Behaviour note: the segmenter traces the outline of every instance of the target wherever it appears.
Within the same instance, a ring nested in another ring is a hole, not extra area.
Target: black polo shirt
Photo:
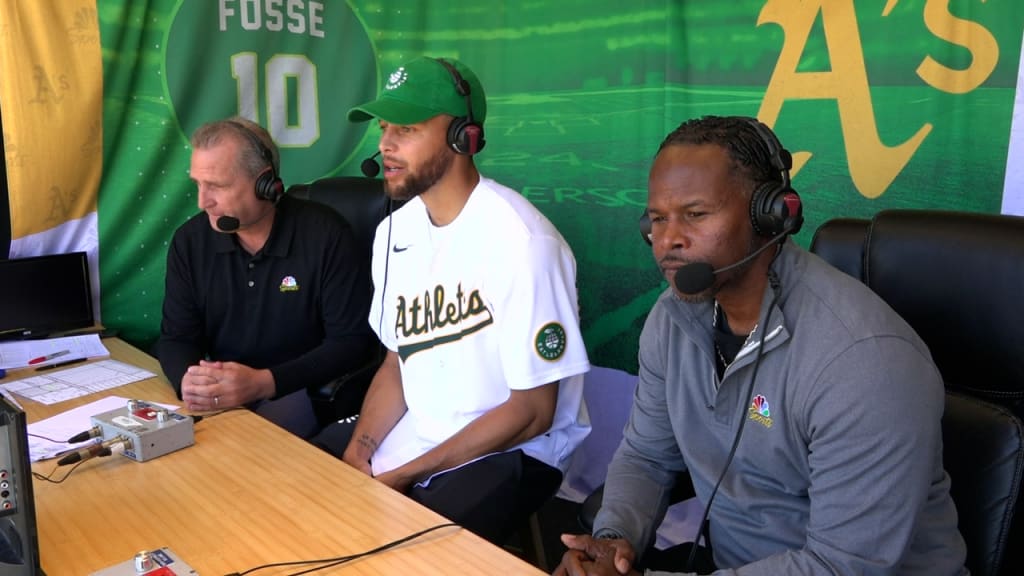
[[[277,397],[307,387],[319,386],[364,364],[374,338],[367,321],[371,293],[368,262],[361,260],[348,223],[330,207],[285,195],[279,202],[271,232],[262,250],[251,256],[239,245],[236,235],[214,232],[205,213],[196,214],[176,230],[168,252],[162,324],[158,352],[162,369],[180,397],[181,379],[187,369],[203,358],[218,361],[235,361],[257,369],[270,368],[275,380]]]

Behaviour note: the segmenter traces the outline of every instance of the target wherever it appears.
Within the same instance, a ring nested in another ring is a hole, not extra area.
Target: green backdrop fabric
[[[343,116],[350,106],[374,97],[387,75],[401,62],[421,54],[459,58],[476,71],[488,93],[487,148],[476,159],[482,173],[519,190],[554,222],[576,252],[583,331],[593,364],[636,372],[636,341],[646,313],[665,286],[638,231],[637,220],[645,206],[647,169],[660,140],[684,119],[707,114],[755,115],[773,127],[796,159],[793,182],[804,200],[807,222],[796,240],[805,245],[820,222],[835,216],[867,216],[889,207],[938,207],[985,212],[1000,212],[1020,60],[1024,3],[965,0],[860,2],[838,0],[634,1],[569,0],[528,2],[339,0],[97,0],[103,59],[103,173],[98,205],[103,321],[131,341],[146,345],[158,334],[166,248],[175,228],[197,211],[195,190],[188,178],[188,134],[206,120],[242,113],[268,127],[282,150],[282,177],[290,186],[330,175],[359,175],[359,162],[375,151],[378,129],[371,123],[349,125]]]

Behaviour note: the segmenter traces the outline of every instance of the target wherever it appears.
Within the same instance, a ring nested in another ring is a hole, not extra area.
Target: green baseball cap
[[[390,75],[382,93],[378,99],[350,109],[347,115],[349,122],[364,122],[376,117],[391,124],[406,125],[420,123],[440,114],[446,114],[457,117],[468,116],[466,97],[457,90],[455,77],[439,59],[428,57],[420,57],[401,66]],[[474,72],[464,64],[454,59],[443,59],[456,70],[468,86],[471,99],[473,121],[482,125],[486,116],[486,98],[483,88]]]

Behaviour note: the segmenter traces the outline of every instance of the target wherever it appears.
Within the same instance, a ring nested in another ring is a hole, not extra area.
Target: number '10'
[[[309,147],[319,139],[319,120],[317,100],[317,77],[316,66],[305,55],[279,54],[270,58],[265,65],[266,127],[277,145],[283,147]],[[257,56],[254,52],[243,52],[231,56],[231,70],[237,84],[238,103],[237,107],[239,115],[259,123],[258,67]],[[288,124],[289,101],[288,78],[294,79],[296,100],[295,110],[297,123]]]

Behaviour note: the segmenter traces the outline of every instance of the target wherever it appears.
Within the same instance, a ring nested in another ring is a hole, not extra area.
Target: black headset
[[[768,149],[772,167],[780,172],[782,181],[770,181],[758,185],[751,195],[749,210],[752,225],[755,233],[763,237],[771,238],[784,233],[795,235],[803,225],[802,202],[798,194],[791,186],[790,170],[792,166],[792,156],[781,144],[773,132],[765,125],[755,118],[747,118],[746,121],[756,132]],[[640,219],[639,225],[642,237],[646,243],[651,244],[651,222],[645,210]]]
[[[792,166],[792,154],[782,146],[777,137],[768,127],[754,117],[746,120],[754,129],[768,148],[772,166],[781,173],[781,182],[771,181],[760,184],[751,195],[750,215],[754,231],[761,236],[771,238],[784,233],[796,234],[803,225],[802,203],[798,194],[791,186],[790,170]]]
[[[481,151],[485,145],[483,126],[475,121],[473,117],[470,86],[452,64],[437,57],[436,60],[447,69],[453,80],[456,92],[465,98],[467,114],[465,116],[455,117],[449,125],[447,133],[447,143],[457,153],[465,155],[473,155]]]
[[[277,174],[273,158],[273,153],[258,135],[242,123],[232,120],[227,120],[228,124],[236,127],[255,147],[266,161],[267,167],[256,179],[254,189],[256,197],[276,204],[284,193],[285,189],[284,183]]]

